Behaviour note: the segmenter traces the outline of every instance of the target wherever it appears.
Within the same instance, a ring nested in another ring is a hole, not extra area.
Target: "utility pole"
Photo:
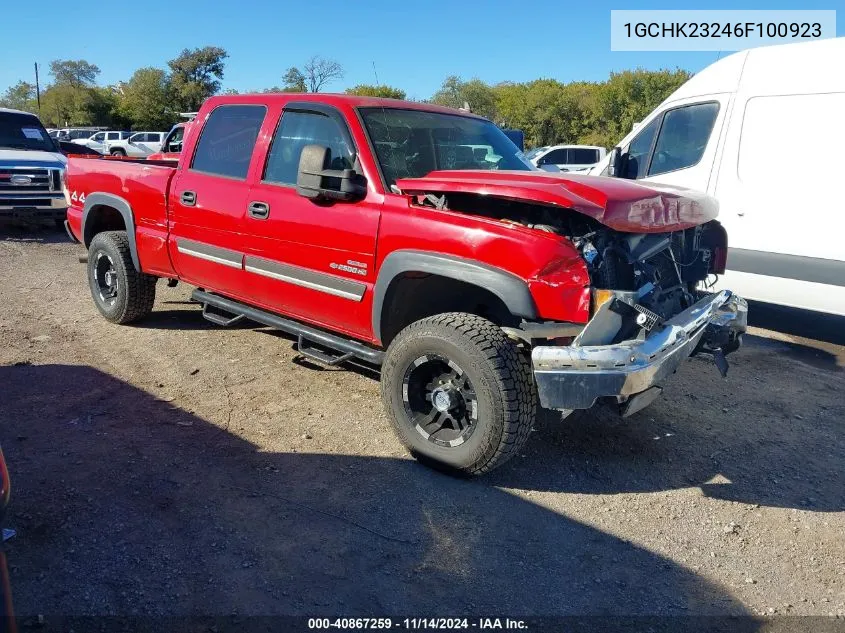
[[[40,118],[41,114],[40,91],[39,77],[38,70],[38,65],[36,61],[34,65],[35,69],[35,76],[36,90],[38,113]]]

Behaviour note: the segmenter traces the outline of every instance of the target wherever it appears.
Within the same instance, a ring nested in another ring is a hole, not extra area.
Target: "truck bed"
[[[89,237],[82,233],[82,222],[85,208],[100,204],[111,206],[122,201],[132,210],[132,218],[139,253],[145,253],[146,268],[150,273],[172,274],[173,270],[167,255],[168,213],[167,199],[172,179],[176,172],[176,165],[173,161],[102,157],[79,157],[69,157],[67,169],[67,187],[71,201],[67,214],[69,227],[74,236],[87,246]]]

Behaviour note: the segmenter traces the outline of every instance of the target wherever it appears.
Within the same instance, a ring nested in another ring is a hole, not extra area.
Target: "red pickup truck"
[[[158,278],[190,283],[205,317],[224,327],[245,318],[296,335],[300,353],[321,363],[367,362],[381,367],[383,401],[399,438],[422,462],[470,475],[487,472],[517,452],[531,429],[537,405],[570,413],[609,403],[626,416],[650,404],[682,361],[694,353],[711,353],[724,374],[725,354],[737,348],[746,323],[746,302],[727,291],[709,295],[698,288],[724,268],[728,244],[712,199],[691,192],[647,187],[627,180],[539,172],[495,125],[479,116],[426,104],[352,96],[279,94],[212,97],[187,130],[179,162],[70,158],[67,177],[68,232],[88,249],[88,278],[95,305],[108,321],[130,323],[151,313]]]

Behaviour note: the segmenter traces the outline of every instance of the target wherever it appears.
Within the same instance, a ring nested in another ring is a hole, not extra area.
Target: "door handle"
[[[181,193],[180,198],[181,203],[186,206],[195,206],[197,197],[195,192],[186,190]]]
[[[248,207],[248,213],[250,217],[257,219],[267,219],[269,216],[270,208],[268,204],[260,201],[252,201]]]

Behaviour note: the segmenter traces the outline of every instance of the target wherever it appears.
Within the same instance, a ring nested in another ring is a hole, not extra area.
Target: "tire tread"
[[[92,239],[91,246],[95,247],[96,242],[105,242],[104,248],[111,247],[120,260],[127,297],[122,311],[115,315],[102,314],[106,319],[112,322],[120,324],[128,324],[139,320],[149,315],[152,311],[154,305],[157,277],[137,271],[132,260],[131,252],[128,237],[125,231],[107,231],[98,234]]]
[[[448,336],[449,331],[459,335],[463,342],[472,346],[482,357],[495,376],[503,404],[504,426],[500,438],[491,438],[495,446],[488,444],[480,448],[471,464],[459,469],[463,474],[474,475],[485,474],[504,463],[518,452],[526,441],[532,429],[536,410],[536,393],[530,363],[526,354],[515,345],[498,326],[480,316],[467,313],[443,313],[414,322],[399,333],[391,344],[391,348],[401,346],[405,341],[429,334]],[[390,416],[389,393],[390,381],[383,379],[382,392]],[[389,349],[383,373],[391,374],[394,370]]]

